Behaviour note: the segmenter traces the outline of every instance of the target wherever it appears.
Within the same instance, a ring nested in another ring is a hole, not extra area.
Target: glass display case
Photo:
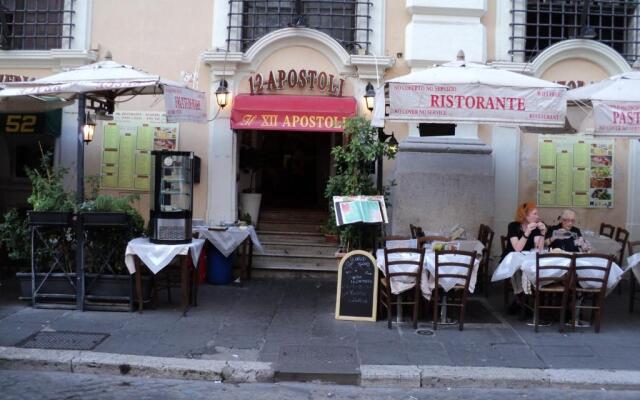
[[[154,243],[170,244],[187,243],[191,242],[192,236],[193,177],[193,163],[194,157],[192,152],[164,151],[151,151],[152,167],[150,225],[150,241]]]

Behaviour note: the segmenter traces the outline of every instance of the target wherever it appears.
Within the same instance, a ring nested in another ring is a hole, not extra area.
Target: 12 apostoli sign
[[[628,102],[596,101],[592,101],[594,113],[595,133],[602,135],[624,135],[637,136],[640,132],[640,103],[636,102]]]
[[[489,87],[471,84],[450,85],[403,83],[389,82],[389,119],[412,119],[429,122],[444,123],[476,122],[519,124],[531,126],[541,125],[548,126],[553,125],[564,126],[564,117],[566,113],[565,88],[537,88],[529,89],[506,87]]]
[[[265,92],[272,92],[286,88],[293,89],[304,89],[315,90],[326,93],[332,96],[342,97],[345,80],[327,72],[308,69],[291,69],[287,71],[281,69],[276,71],[271,71],[265,75],[259,73],[249,77],[250,94],[262,94]]]

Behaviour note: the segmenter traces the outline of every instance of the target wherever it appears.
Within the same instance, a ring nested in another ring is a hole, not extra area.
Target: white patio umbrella
[[[545,127],[561,127],[565,126],[566,106],[566,87],[548,81],[505,70],[494,68],[486,65],[466,62],[461,50],[456,61],[388,80],[385,84],[388,88],[388,97],[385,99],[385,90],[380,87],[376,93],[373,121],[374,126],[383,126],[385,120],[397,122],[468,123],[518,125]]]
[[[168,116],[172,114],[173,121],[184,120],[196,122],[206,122],[206,107],[204,93],[192,90],[179,83],[163,79],[158,75],[149,74],[134,67],[113,62],[109,53],[105,60],[76,68],[33,81],[7,83],[5,90],[0,91],[0,102],[27,96],[55,96],[65,100],[78,100],[77,171],[77,191],[76,200],[79,205],[84,199],[84,146],[82,128],[86,121],[85,110],[87,100],[96,101],[108,112],[112,112],[116,98],[122,96],[127,96],[172,93],[164,98]],[[78,241],[76,259],[77,276],[83,277],[84,260],[83,251],[84,234],[82,226],[78,223]],[[78,285],[77,307],[82,310],[84,304],[84,278],[79,278]]]
[[[64,100],[54,96],[32,96],[29,95],[25,96],[21,96],[0,98],[0,112],[6,113],[9,112],[17,112],[21,113],[26,112],[41,112],[59,109],[73,104],[73,102]]]
[[[187,88],[184,84],[164,79],[158,75],[150,74],[139,69],[112,61],[109,52],[105,60],[91,64],[78,67],[46,77],[31,81],[6,83],[6,88],[0,91],[0,104],[6,101],[8,105],[12,100],[33,97],[55,96],[65,101],[78,99],[78,160],[84,160],[84,144],[82,138],[81,126],[85,123],[85,110],[86,100],[99,102],[108,112],[112,112],[116,98],[123,96],[158,94],[163,94],[167,91],[174,91],[178,97],[165,97],[165,104],[167,108],[167,115],[176,118],[175,111],[185,116],[195,116],[198,122],[206,122],[206,106],[203,93]],[[82,162],[78,162],[77,203],[83,202],[84,186],[84,174]],[[197,105],[197,110],[186,110],[182,107],[177,111],[177,107],[173,107],[178,98],[190,100],[182,103],[192,106]],[[177,118],[168,122],[181,120]],[[187,118],[186,120],[197,121]]]
[[[575,108],[580,111],[575,118],[570,118],[570,122],[576,129],[590,131],[597,136],[640,137],[640,71],[635,70],[630,72],[616,75],[596,83],[571,90],[567,94],[568,103],[571,109]],[[634,64],[634,70],[640,66]]]

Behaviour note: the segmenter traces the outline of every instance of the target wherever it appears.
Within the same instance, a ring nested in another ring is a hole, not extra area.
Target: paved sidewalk
[[[242,287],[201,285],[198,307],[191,309],[185,318],[180,314],[178,301],[168,305],[162,295],[159,309],[146,309],[144,313],[102,312],[34,309],[16,300],[16,295],[7,284],[0,289],[0,346],[16,346],[35,333],[42,331],[92,332],[110,335],[91,351],[97,352],[217,360],[277,362],[282,348],[296,348],[302,358],[318,357],[318,348],[351,348],[357,365],[431,365],[477,367],[559,368],[640,370],[640,310],[633,314],[627,312],[628,292],[620,296],[615,292],[608,297],[601,334],[595,334],[591,328],[572,333],[559,333],[556,326],[544,328],[536,335],[529,326],[513,317],[504,315],[501,303],[502,285],[493,286],[496,298],[477,300],[463,332],[459,332],[455,326],[442,327],[433,335],[419,335],[406,323],[388,330],[384,320],[376,323],[340,321],[334,319],[335,283],[328,281],[252,280]],[[420,327],[431,328],[426,320]]]

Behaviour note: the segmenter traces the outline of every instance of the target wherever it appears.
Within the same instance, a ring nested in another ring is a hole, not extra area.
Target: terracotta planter
[[[339,237],[338,235],[330,234],[324,234],[324,236],[325,242],[330,243],[339,243]]]

